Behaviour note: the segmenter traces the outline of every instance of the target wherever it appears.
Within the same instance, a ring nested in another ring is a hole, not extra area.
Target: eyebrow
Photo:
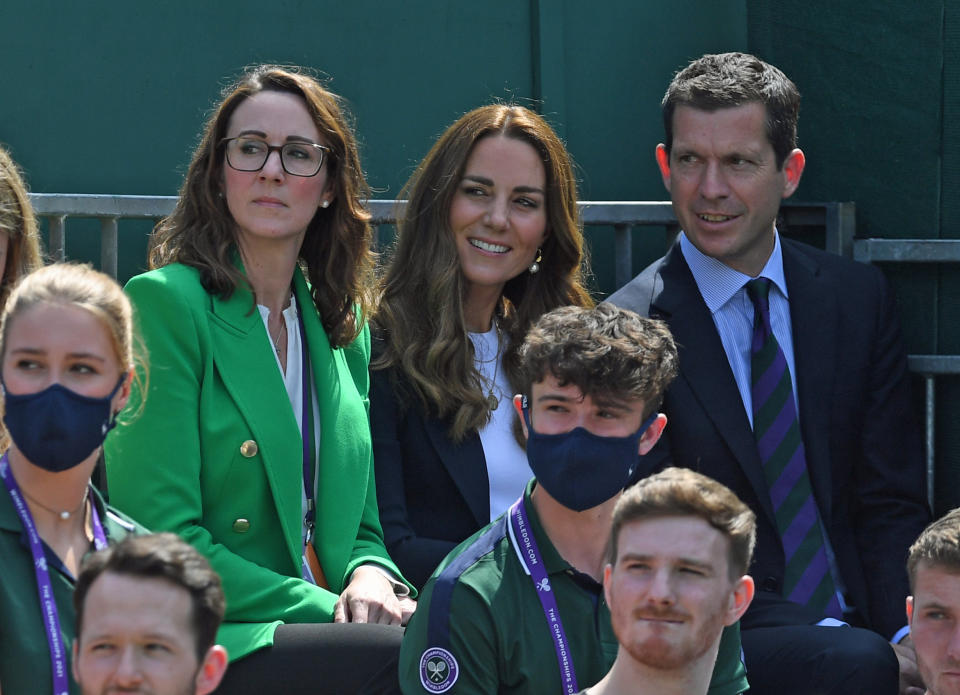
[[[266,132],[250,129],[239,132],[241,133],[234,137],[256,136],[264,139],[268,138]],[[311,139],[300,135],[288,135],[285,140],[287,142],[302,142],[310,144],[318,144]]]
[[[67,356],[73,359],[82,359],[93,360],[101,363],[107,361],[101,356],[93,353],[79,352],[70,352]],[[11,354],[39,355],[43,355],[47,354],[46,351],[39,348],[27,347],[20,348],[14,348],[10,350]]]
[[[698,560],[692,558],[680,557],[675,559],[675,564],[680,564],[684,566],[691,566],[703,569],[711,572],[715,570],[711,563]],[[647,554],[629,553],[625,553],[620,557],[619,562],[636,561],[651,561],[655,556]]]
[[[490,187],[494,187],[494,181],[486,177],[470,174],[465,174],[461,180],[468,180],[485,185]],[[544,193],[543,189],[533,186],[518,186],[513,189],[514,192],[523,193],[537,193],[543,195]]]
[[[542,394],[536,399],[537,402],[552,401],[558,401],[566,403],[571,402],[580,402],[584,399],[582,395],[576,398],[557,393],[548,393]]]

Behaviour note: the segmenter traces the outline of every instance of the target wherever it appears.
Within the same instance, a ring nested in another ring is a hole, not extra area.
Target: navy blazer
[[[890,290],[880,271],[781,237],[785,275],[789,294],[801,428],[812,487],[849,598],[859,611],[863,624],[888,637],[905,624],[904,599],[908,592],[905,562],[908,547],[929,521],[918,424],[912,406],[906,358]],[[758,596],[743,620],[744,629],[763,625],[812,623],[822,618],[780,597],[784,573],[784,557],[753,434],[717,330],[677,243],[668,253],[608,299],[613,303],[668,322],[680,352],[680,374],[667,391],[663,409],[669,419],[664,436],[650,456],[656,470],[672,463],[700,471],[728,486],[758,514],[757,546],[751,572],[757,582]]]
[[[387,550],[405,578],[420,590],[440,561],[458,544],[490,522],[488,473],[479,434],[473,432],[460,444],[453,442],[448,435],[449,421],[425,416],[419,404],[413,401],[407,406],[402,398],[406,382],[396,369],[371,370],[370,411],[377,494],[381,521]],[[374,355],[380,351],[374,340]]]

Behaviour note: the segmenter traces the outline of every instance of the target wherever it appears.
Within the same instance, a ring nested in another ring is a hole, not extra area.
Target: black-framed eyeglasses
[[[226,156],[228,165],[235,170],[249,172],[262,170],[271,152],[279,151],[282,166],[285,172],[293,176],[308,177],[315,176],[322,166],[325,154],[331,149],[319,144],[304,142],[289,142],[282,145],[270,145],[261,139],[246,137],[225,138],[222,142],[226,147]]]

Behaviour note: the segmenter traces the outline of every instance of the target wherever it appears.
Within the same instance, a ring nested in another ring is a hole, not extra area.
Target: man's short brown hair
[[[193,635],[198,663],[202,663],[207,652],[213,645],[225,612],[225,599],[219,575],[214,571],[206,558],[177,535],[170,533],[127,536],[117,544],[89,555],[83,561],[75,587],[73,599],[76,613],[76,635],[79,640],[82,628],[85,600],[90,588],[97,578],[106,573],[145,579],[162,579],[188,592],[191,598]]]
[[[927,526],[910,548],[908,552],[907,568],[911,592],[914,591],[917,569],[920,562],[960,574],[960,508],[956,508]]]
[[[729,568],[731,580],[747,573],[754,549],[756,530],[755,514],[728,488],[715,480],[689,469],[670,467],[641,481],[627,489],[615,506],[611,531],[607,549],[607,561],[612,564],[616,563],[620,530],[628,524],[653,518],[669,516],[694,516],[702,519],[729,539]]]
[[[546,313],[536,322],[528,334],[520,351],[523,393],[530,394],[532,385],[551,374],[563,385],[572,384],[578,387],[585,397],[597,395],[626,400],[642,400],[645,404],[645,415],[649,415],[659,406],[666,388],[677,373],[678,355],[673,338],[666,324],[659,320],[644,318],[632,311],[604,302],[593,308],[565,306]]]

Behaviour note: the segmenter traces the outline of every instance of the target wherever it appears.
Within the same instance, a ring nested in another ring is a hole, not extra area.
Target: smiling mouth
[[[490,243],[477,239],[470,238],[468,241],[471,245],[481,250],[493,253],[505,253],[510,250],[510,247],[503,245]]]
[[[738,215],[728,215],[716,214],[702,213],[697,215],[701,220],[712,223],[719,223],[728,221],[736,218]]]

